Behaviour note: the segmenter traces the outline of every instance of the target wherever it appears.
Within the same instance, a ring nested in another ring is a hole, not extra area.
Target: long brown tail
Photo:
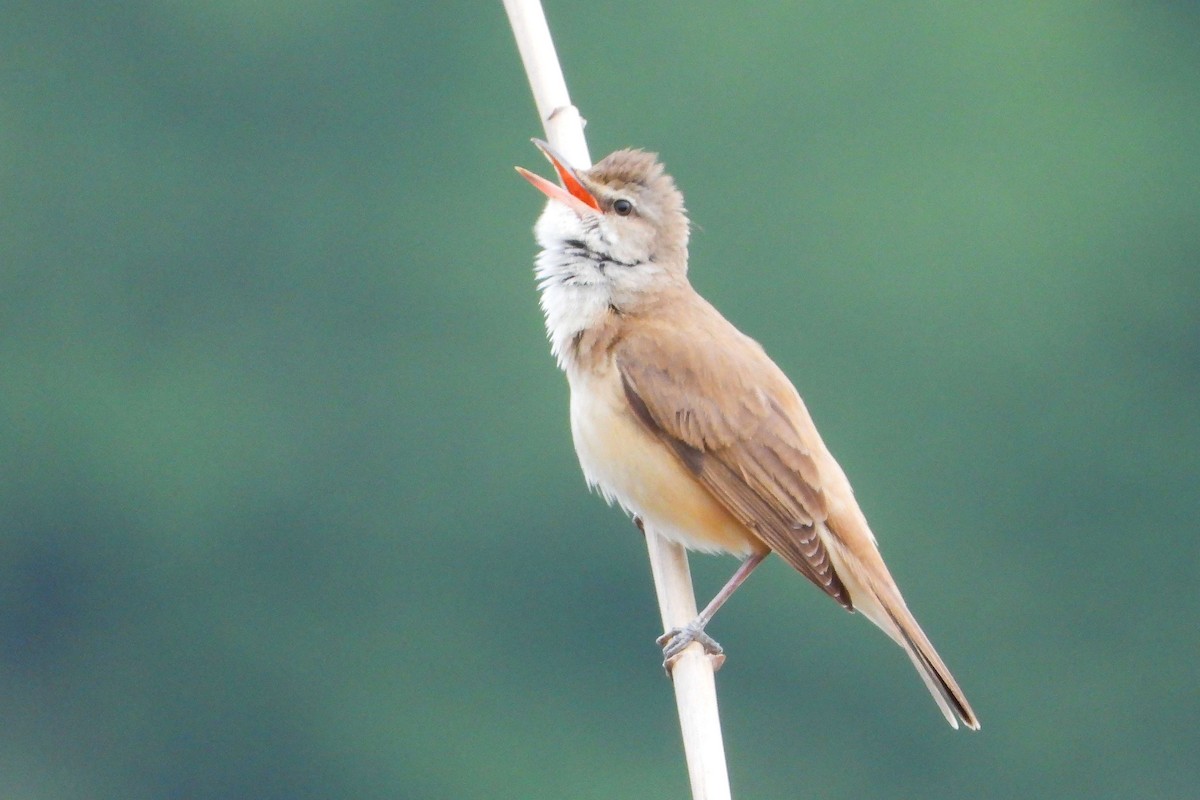
[[[834,535],[827,523],[819,528],[827,545],[836,571],[849,592],[854,607],[903,647],[950,725],[958,729],[960,720],[968,729],[979,730],[980,723],[959,686],[908,608],[878,551],[864,519],[856,506],[850,506],[839,521],[843,532],[853,535],[849,537]]]
[[[907,619],[902,619],[888,608],[888,614],[900,635],[897,640],[906,651],[921,677],[949,723],[957,729],[959,720],[970,730],[980,730],[980,724],[964,694],[929,640],[911,615],[907,613]]]

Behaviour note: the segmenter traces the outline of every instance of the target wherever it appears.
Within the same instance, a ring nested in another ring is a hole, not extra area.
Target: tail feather
[[[950,725],[957,729],[960,722],[970,730],[979,730],[980,723],[961,689],[908,608],[880,555],[864,518],[853,501],[847,483],[846,490],[851,499],[843,507],[836,526],[843,532],[839,535],[832,532],[832,519],[817,528],[826,545],[836,572],[849,592],[853,607],[886,633],[904,649]]]
[[[905,650],[934,699],[951,726],[957,729],[960,721],[970,730],[980,730],[980,724],[964,694],[929,640],[911,615],[903,622],[889,610],[888,614],[899,633],[897,640]]]
[[[957,729],[960,721],[969,729],[979,730],[980,723],[961,689],[909,610],[875,548],[873,540],[869,540],[869,547],[862,549],[857,557],[851,554],[843,542],[829,534],[828,528],[822,526],[821,531],[833,545],[829,550],[836,570],[849,592],[854,607],[886,633],[904,649],[950,725]]]

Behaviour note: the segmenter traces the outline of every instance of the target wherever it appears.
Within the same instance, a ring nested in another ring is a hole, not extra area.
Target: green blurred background
[[[669,798],[688,794],[673,701],[652,640],[660,630],[643,545],[631,524],[585,491],[568,436],[565,383],[548,354],[530,272],[539,196],[511,171],[514,163],[549,171],[527,139],[541,131],[500,2],[173,1],[106,3],[4,2],[0,54],[0,798]],[[1200,375],[1200,16],[1194,3],[639,4],[549,1],[547,12],[595,157],[628,144],[660,151],[693,212],[692,281],[792,375],[853,483],[909,600],[982,716],[981,734],[951,732],[898,647],[773,562],[729,604],[712,629],[732,655],[718,682],[735,796],[746,798],[1185,798],[1200,792],[1198,746]],[[732,559],[693,557],[699,593],[708,596],[734,568]]]

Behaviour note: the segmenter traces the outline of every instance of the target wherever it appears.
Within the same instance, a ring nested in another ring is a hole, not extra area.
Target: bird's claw
[[[671,676],[674,665],[685,649],[694,642],[700,644],[706,654],[711,658],[714,672],[720,669],[726,658],[720,644],[705,632],[703,626],[696,620],[682,627],[674,628],[659,636],[655,643],[662,648],[664,660],[663,667],[667,674]]]

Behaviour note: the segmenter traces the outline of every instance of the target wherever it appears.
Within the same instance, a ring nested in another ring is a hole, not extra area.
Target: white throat
[[[613,314],[635,313],[667,287],[684,278],[685,269],[672,271],[667,264],[658,262],[645,241],[624,230],[619,236],[609,220],[598,214],[581,217],[563,204],[551,201],[535,225],[535,237],[543,249],[536,259],[535,272],[552,351],[563,371],[569,368],[574,338],[598,326]]]
[[[617,303],[617,297],[635,286],[638,280],[633,274],[634,263],[614,261],[610,254],[612,249],[600,217],[580,218],[576,213],[560,203],[550,202],[535,226],[535,237],[543,249],[536,258],[535,272],[551,350],[561,370],[568,370],[572,342],[580,334],[597,326]]]
[[[604,276],[597,262],[584,255],[566,248],[547,248],[539,254],[535,263],[535,274],[540,292],[540,300],[552,353],[561,369],[567,370],[571,342],[580,334],[598,325],[609,312],[612,301],[612,285]]]

